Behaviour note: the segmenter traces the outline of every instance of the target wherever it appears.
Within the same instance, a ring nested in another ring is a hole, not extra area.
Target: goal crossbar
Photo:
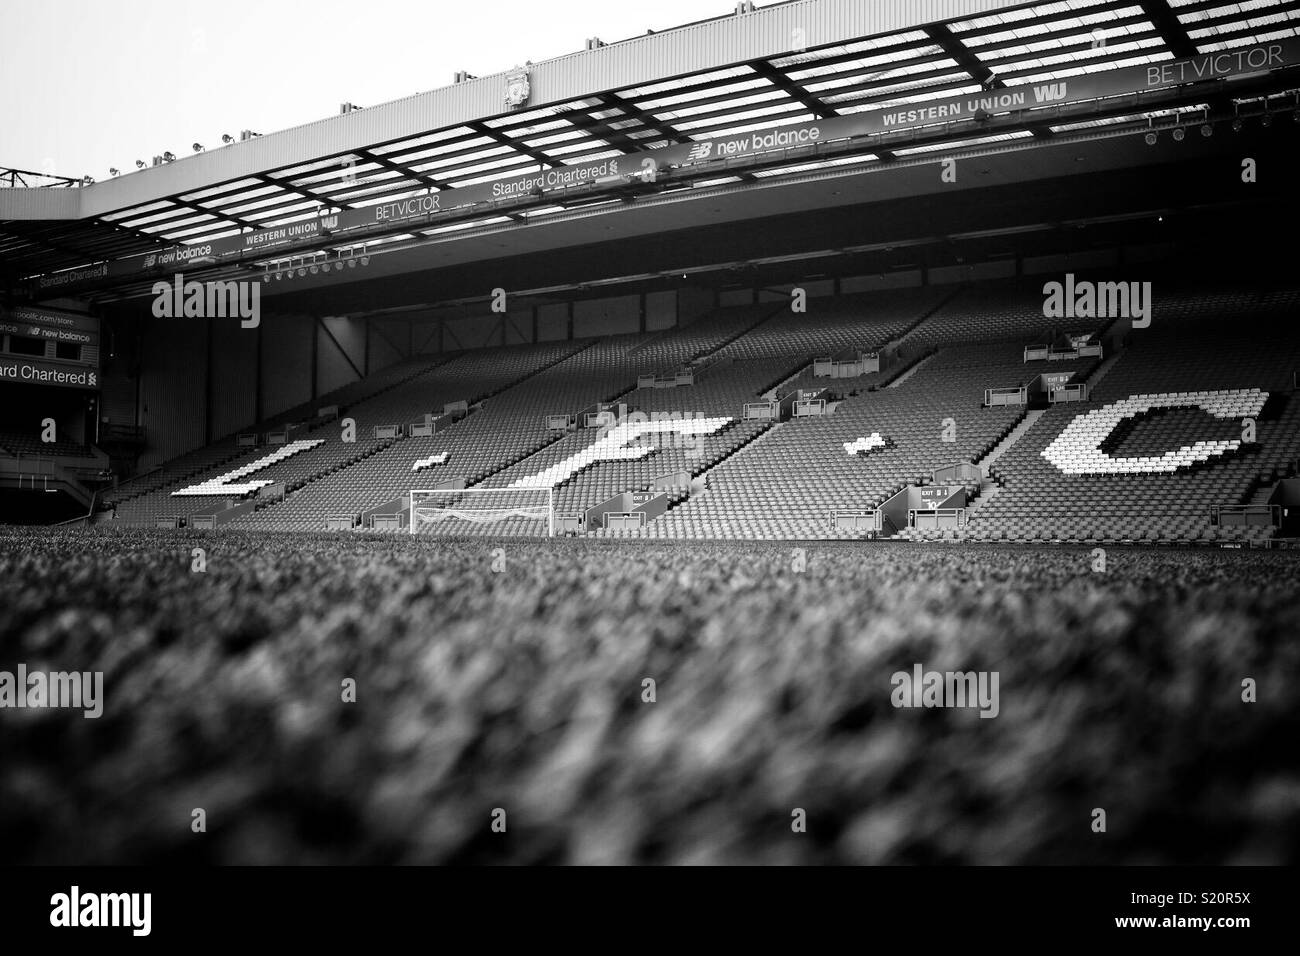
[[[520,488],[490,488],[472,487],[457,489],[414,489],[409,494],[409,532],[414,534],[444,521],[460,521],[475,525],[487,526],[513,518],[545,522],[546,536],[555,536],[554,488],[550,487]]]

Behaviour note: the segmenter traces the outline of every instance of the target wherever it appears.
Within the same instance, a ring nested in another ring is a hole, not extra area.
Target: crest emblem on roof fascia
[[[505,103],[514,109],[527,103],[531,92],[529,78],[529,71],[523,67],[517,66],[506,74]]]

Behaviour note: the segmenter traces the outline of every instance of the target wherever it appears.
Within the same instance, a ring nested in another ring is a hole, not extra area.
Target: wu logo
[[[1047,84],[1034,87],[1034,93],[1036,101],[1040,103],[1045,102],[1058,101],[1066,98],[1067,94],[1067,83],[1063,81],[1064,82]]]
[[[711,153],[713,145],[711,141],[696,143],[689,152],[687,158],[687,162],[694,162],[706,159]]]
[[[319,224],[321,229],[333,229],[337,228],[338,222],[338,215],[327,217],[321,217]]]

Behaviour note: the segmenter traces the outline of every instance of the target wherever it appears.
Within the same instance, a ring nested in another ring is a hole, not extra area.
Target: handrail
[[[80,479],[69,471],[68,467],[58,463],[55,456],[26,456],[20,455],[12,459],[5,459],[6,472],[17,474],[20,488],[23,478],[30,478],[34,489],[36,477],[44,477],[48,486],[48,479],[52,477],[68,486],[69,493],[75,498],[83,496],[91,498],[92,490],[84,485]]]
[[[982,478],[983,476],[978,465],[968,460],[955,462],[952,464],[933,469],[930,474],[930,484],[939,484],[938,472],[955,470],[950,479],[946,478],[942,481],[954,481],[964,478]]]
[[[60,527],[71,524],[75,522],[85,522],[88,527],[96,512],[96,508],[99,490],[97,489],[92,492],[90,506],[86,515],[76,517],[55,523],[53,527]]]

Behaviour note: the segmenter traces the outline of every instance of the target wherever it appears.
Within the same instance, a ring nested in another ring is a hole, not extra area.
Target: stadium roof
[[[426,94],[232,145],[80,188],[0,189],[0,246],[4,274],[14,279],[312,219],[323,211],[356,209],[491,181],[505,176],[638,153],[755,129],[777,127],[1022,84],[1056,81],[1120,67],[1160,62],[1300,35],[1300,0],[1070,0],[1022,5],[972,0],[870,5],[831,0],[798,0],[627,40],[531,66],[535,106],[511,112],[502,101],[503,76],[474,79]],[[406,242],[481,225],[544,219],[578,205],[613,201],[588,195],[539,203],[518,211],[484,210],[477,219],[395,233],[375,242]],[[841,166],[891,162],[935,147],[917,144],[721,176],[696,184],[714,186]],[[1042,121],[965,140],[967,145],[1105,126],[1118,120],[1112,114],[1054,126]],[[619,76],[643,76],[641,83],[609,83]],[[866,25],[882,28],[871,35],[848,35]],[[763,47],[783,50],[780,54],[750,55]]]

